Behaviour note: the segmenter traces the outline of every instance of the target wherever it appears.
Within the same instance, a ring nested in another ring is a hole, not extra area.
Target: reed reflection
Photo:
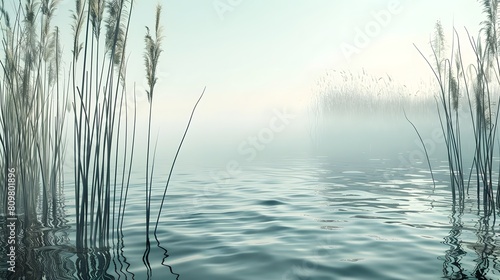
[[[111,247],[101,247],[90,250],[79,250],[70,239],[71,226],[69,226],[66,217],[65,199],[63,192],[59,191],[51,204],[56,206],[50,207],[46,217],[29,219],[29,226],[24,219],[24,214],[19,214],[16,226],[16,261],[15,272],[8,272],[2,263],[0,279],[134,279],[134,274],[129,271],[130,264],[124,254],[124,236],[121,229],[117,230],[117,242]],[[5,256],[7,247],[8,233],[4,226],[0,228],[0,253]],[[0,224],[6,224],[6,216],[0,216]]]
[[[467,244],[468,248],[475,251],[477,255],[475,262],[477,263],[474,269],[473,274],[477,279],[487,279],[488,275],[495,274],[493,263],[495,262],[500,252],[499,248],[495,245],[495,231],[494,227],[496,218],[493,216],[486,216],[480,218],[476,225],[476,230],[477,242],[474,244]]]
[[[496,275],[500,272],[498,258],[500,255],[500,248],[498,248],[496,238],[496,232],[494,228],[496,217],[487,215],[479,218],[475,225],[471,228],[465,226],[462,220],[463,214],[462,208],[460,211],[452,211],[452,215],[450,215],[450,222],[451,228],[448,236],[444,238],[444,244],[449,245],[449,249],[445,251],[445,256],[442,258],[443,262],[443,279],[490,279],[491,275]],[[474,242],[468,241],[464,235],[464,231],[470,231],[473,230],[477,240]],[[473,260],[474,267],[471,269],[466,268],[466,262],[470,262],[471,252],[475,253]],[[464,260],[468,254],[470,260]]]
[[[445,256],[441,258],[443,261],[443,279],[467,279],[465,271],[461,264],[461,260],[466,254],[465,250],[462,247],[461,238],[462,232],[464,225],[462,221],[463,211],[456,211],[453,209],[450,219],[451,228],[448,235],[444,239],[443,243],[451,247],[445,251]]]
[[[17,224],[16,255],[15,272],[2,271],[1,279],[74,279],[74,275],[76,270],[73,262],[71,259],[75,248],[70,244],[67,232],[68,227],[64,226],[60,228],[47,228],[38,223],[36,225],[31,222],[32,226],[28,228],[21,215]],[[5,243],[6,237],[5,232],[2,232],[2,240],[0,244],[3,249],[8,245]],[[59,222],[64,219],[58,217]]]
[[[135,275],[131,272],[129,270],[131,265],[130,264],[124,254],[124,241],[123,237],[124,237],[122,230],[120,229],[118,232],[118,236],[116,245],[116,249],[114,252],[115,256],[116,256],[113,260],[113,264],[115,268],[115,272],[119,279],[123,278],[125,279],[129,279],[129,277],[133,280]]]
[[[155,237],[156,242],[157,240],[157,246],[163,251],[163,255],[161,263],[162,266],[164,266],[169,269],[170,274],[176,276],[175,280],[179,279],[180,275],[181,274],[176,273],[173,271],[173,267],[167,264],[166,265],[166,261],[169,256],[168,251],[165,247],[161,246],[161,244],[159,240],[156,231],[154,235]]]

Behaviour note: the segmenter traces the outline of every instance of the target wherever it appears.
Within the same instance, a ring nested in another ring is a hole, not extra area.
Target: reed
[[[151,131],[153,96],[156,83],[158,79],[156,73],[160,55],[162,51],[161,44],[163,38],[162,33],[162,28],[160,24],[162,6],[158,4],[156,7],[155,18],[154,34],[151,34],[149,27],[146,27],[147,32],[144,38],[145,44],[144,61],[146,72],[147,83],[149,88],[146,92],[149,104],[148,126],[146,158],[146,183],[145,187],[146,211],[146,243],[150,245],[149,233],[151,210],[151,202],[154,167],[154,158],[151,169],[149,168],[150,160],[150,153]]]
[[[206,89],[206,87],[205,87],[202,92],[194,106],[182,137],[178,147],[169,171],[168,177],[165,186],[157,217],[154,233],[155,237],[159,244],[159,242],[157,236],[157,231],[161,214],[165,200],[166,195],[175,164],[183,144],[186,136],[188,132],[194,115],[196,111],[197,107],[199,103],[203,97]]]

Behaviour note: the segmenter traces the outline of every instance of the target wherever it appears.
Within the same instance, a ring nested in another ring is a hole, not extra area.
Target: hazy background
[[[259,154],[266,154],[274,151],[308,153],[312,135],[311,122],[316,118],[311,111],[313,98],[318,90],[318,83],[329,69],[345,70],[357,73],[364,71],[372,76],[389,76],[399,84],[408,86],[412,90],[418,90],[421,82],[432,84],[431,73],[413,44],[419,45],[426,54],[431,54],[428,45],[437,19],[443,23],[447,37],[451,38],[453,25],[463,36],[465,26],[474,36],[478,32],[482,17],[480,4],[475,0],[447,1],[394,1],[388,0],[364,1],[298,0],[198,0],[194,1],[172,0],[163,2],[162,24],[164,28],[163,52],[160,59],[158,81],[153,102],[153,136],[158,135],[160,157],[170,158],[176,147],[193,105],[205,85],[207,87],[206,96],[199,106],[183,151],[183,159],[196,161],[202,159],[225,162],[229,159],[241,157],[238,147],[267,128],[276,111],[286,110],[296,116],[283,131],[274,134],[273,138]],[[144,143],[148,107],[145,89],[143,58],[145,26],[154,26],[155,1],[136,1],[132,15],[128,47],[128,75],[127,84],[130,109],[135,84],[138,105],[139,143]],[[68,59],[72,40],[69,24],[70,10],[74,9],[74,1],[61,1],[54,24],[61,26],[64,37],[63,46]],[[335,146],[352,143],[347,134],[342,134],[343,141],[331,142]],[[362,124],[367,127],[378,127],[372,122]],[[422,89],[419,94],[432,94]],[[64,65],[69,69],[69,58]],[[412,133],[410,129],[401,133]],[[346,55],[346,48],[352,52]],[[343,127],[353,127],[346,123]]]
[[[464,26],[475,36],[482,18],[480,4],[473,0],[463,1],[345,1],[314,0],[310,1],[243,1],[169,1],[164,5],[163,22],[165,29],[164,53],[161,58],[159,83],[154,105],[155,113],[154,124],[161,129],[161,137],[175,142],[192,106],[203,86],[207,86],[206,95],[198,110],[184,150],[206,155],[204,159],[228,161],[226,158],[242,158],[237,149],[240,144],[266,127],[273,116],[273,110],[281,110],[285,107],[297,116],[284,131],[276,134],[274,139],[260,155],[284,149],[294,153],[307,152],[311,117],[310,110],[312,98],[317,92],[319,79],[323,78],[327,69],[347,70],[357,72],[364,70],[370,75],[389,75],[400,84],[417,87],[421,81],[432,83],[432,77],[427,65],[415,48],[414,43],[430,55],[428,46],[436,21],[440,20],[450,41],[453,25],[463,35]],[[152,18],[153,5],[138,3],[133,19]],[[356,139],[346,139],[350,134],[342,134],[331,145],[341,146],[356,143]],[[130,77],[137,69],[137,80],[144,87],[142,68],[129,67]],[[144,20],[133,27],[133,35],[144,33]],[[359,30],[369,38],[365,45],[356,44]],[[129,65],[142,64],[141,58],[133,51]],[[357,47],[357,52],[347,57],[343,51],[344,46]],[[406,122],[401,121],[401,134],[414,133]],[[382,23],[376,18],[382,13],[390,13],[388,20]],[[142,50],[142,41],[131,41],[135,50]],[[363,122],[366,127],[378,127],[372,122]],[[391,13],[389,7],[397,7],[397,13]],[[146,107],[143,97],[143,116]],[[378,136],[383,139],[383,128]],[[367,35],[367,28],[374,33]]]

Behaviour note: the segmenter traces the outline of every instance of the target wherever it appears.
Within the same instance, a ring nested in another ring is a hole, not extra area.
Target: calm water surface
[[[192,179],[189,187],[171,191],[171,203],[188,207],[173,207],[166,213],[168,222],[164,222],[162,231],[170,256],[167,261],[184,279],[425,279],[454,278],[486,274],[493,279],[499,276],[495,248],[497,234],[479,229],[477,218],[473,210],[451,216],[450,195],[446,185],[438,185],[433,191],[427,170],[405,170],[384,159],[373,159],[363,163],[335,162],[328,158],[309,158],[305,159],[292,159],[246,168],[242,175],[226,182],[205,195],[200,195],[200,191],[209,181]],[[437,172],[436,176],[444,179],[447,174]],[[199,198],[194,204],[190,199],[194,196]]]

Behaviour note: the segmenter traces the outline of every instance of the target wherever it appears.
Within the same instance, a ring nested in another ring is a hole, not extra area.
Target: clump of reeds
[[[111,1],[93,0],[88,2],[76,1],[73,13],[73,24],[72,75],[71,79],[73,100],[74,134],[74,161],[77,236],[76,241],[78,248],[109,246],[110,231],[114,236],[114,232],[122,224],[126,201],[135,139],[135,119],[132,131],[133,139],[131,144],[127,141],[128,133],[128,110],[125,109],[125,125],[121,121],[122,111],[124,104],[126,67],[124,58],[132,8],[132,1],[117,0]],[[105,32],[101,30],[104,22]],[[117,203],[117,191],[120,195]],[[121,132],[125,128],[125,135]]]
[[[315,88],[315,98],[312,110],[319,116],[337,115],[350,116],[357,116],[362,115],[371,116],[378,114],[392,114],[396,116],[400,115],[402,107],[406,107],[413,112],[418,113],[427,113],[429,110],[429,105],[433,103],[432,95],[426,95],[421,89],[428,86],[422,83],[419,91],[400,83],[388,74],[384,75],[373,75],[364,70],[357,72],[331,69],[325,72],[323,76],[318,79]]]
[[[134,93],[134,112],[131,118],[126,97],[126,63],[125,56],[133,1],[119,0],[103,0],[75,1],[71,21],[72,34],[71,61],[68,79],[60,79],[62,53],[60,43],[59,29],[51,24],[59,0],[25,0],[14,8],[15,12],[13,17],[0,1],[0,26],[2,34],[1,49],[5,58],[0,59],[1,72],[0,87],[0,171],[0,181],[7,185],[8,168],[16,168],[17,190],[15,194],[18,213],[23,213],[23,225],[55,226],[58,213],[58,199],[61,192],[63,162],[65,147],[65,131],[66,111],[72,110],[72,119],[76,229],[76,245],[78,272],[87,275],[93,261],[88,258],[88,253],[115,246],[115,235],[121,238],[135,147],[136,117],[135,88]],[[144,56],[148,86],[149,117],[146,164],[146,210],[147,244],[149,248],[149,230],[151,210],[152,184],[155,151],[150,154],[150,144],[152,104],[157,77],[157,69],[161,52],[161,6],[157,5],[154,32],[148,29],[145,37],[146,49]],[[158,214],[155,233],[171,175],[176,160],[202,93],[194,108],[174,159]],[[2,214],[7,214],[7,188],[0,188]],[[71,108],[66,107],[70,102]]]
[[[39,222],[49,227],[55,219],[57,211],[57,198],[62,177],[61,173],[65,147],[64,129],[66,96],[62,92],[62,84],[59,77],[61,66],[61,51],[59,29],[51,24],[59,1],[53,0],[44,1],[22,1],[16,6],[7,8],[2,0],[0,8],[3,59],[0,60],[1,70],[0,91],[0,180],[6,184],[7,168],[16,168],[17,186],[16,190],[17,214],[23,214],[24,224],[29,227]],[[1,197],[2,213],[6,213],[7,189],[3,187],[0,191]],[[14,10],[12,15],[8,10]]]
[[[446,54],[444,33],[441,24],[437,21],[434,39],[431,43],[432,58],[428,59],[421,53],[426,60],[433,72],[439,87],[439,93],[436,97],[438,114],[446,145],[448,158],[451,189],[454,204],[463,205],[465,195],[467,194],[471,183],[476,185],[476,193],[478,204],[483,206],[484,215],[494,214],[495,207],[500,206],[500,182],[498,178],[499,166],[495,166],[494,155],[499,151],[496,145],[497,140],[497,129],[500,101],[500,96],[497,92],[500,88],[500,65],[498,57],[497,18],[498,5],[497,1],[487,0],[482,3],[487,18],[483,23],[483,29],[476,40],[467,33],[473,56],[475,61],[467,65],[464,61],[464,55],[457,31],[453,33],[451,48],[447,57]],[[474,153],[472,157],[472,162],[467,181],[465,173],[462,140],[464,114],[460,114],[459,107],[466,107],[474,140]],[[497,189],[495,198],[494,192],[495,185]]]
[[[441,23],[438,21],[435,26],[435,33],[431,45],[433,56],[433,62],[427,61],[433,72],[439,84],[439,93],[436,97],[437,107],[440,122],[444,137],[447,150],[451,186],[453,201],[463,201],[464,197],[464,186],[463,167],[459,111],[458,109],[460,96],[460,87],[462,83],[466,83],[466,81],[462,81],[461,77],[463,77],[459,50],[455,51],[455,45],[453,40],[451,54],[451,58],[445,58],[445,41],[444,32]]]

